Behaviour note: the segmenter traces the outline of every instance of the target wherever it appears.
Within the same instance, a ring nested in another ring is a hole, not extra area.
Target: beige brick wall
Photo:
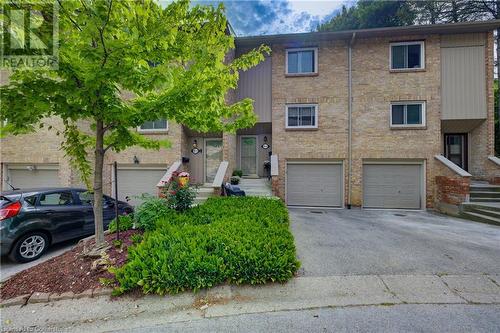
[[[395,39],[384,38],[363,39],[356,41],[353,51],[353,144],[352,205],[362,205],[362,169],[363,159],[415,159],[427,162],[427,205],[432,206],[434,187],[433,156],[440,152],[441,145],[440,122],[440,36],[412,36],[398,38],[398,40],[426,39],[426,67],[425,71],[402,73],[390,73],[389,68],[389,43]],[[310,77],[285,77],[285,46],[273,46],[273,152],[279,155],[280,174],[278,187],[280,196],[284,198],[285,188],[285,166],[288,159],[322,159],[343,160],[347,170],[348,110],[348,63],[346,42],[340,41],[331,41],[319,43],[318,62],[318,75]],[[390,102],[406,100],[426,100],[427,120],[425,129],[395,130],[390,128]],[[285,130],[285,107],[286,103],[317,103],[319,107],[318,116],[318,129],[310,131]]]
[[[272,47],[272,128],[273,154],[277,154],[279,159],[279,176],[273,181],[280,197],[284,198],[285,192],[285,173],[286,161],[292,159],[313,159],[342,160],[347,158],[347,88],[347,47],[343,41],[329,41],[305,46],[318,46],[318,75],[307,77],[285,77],[285,52],[286,46],[280,45]],[[294,103],[313,103],[318,104],[318,130],[285,130],[285,105]]]
[[[68,159],[64,156],[64,152],[60,148],[61,138],[56,135],[56,130],[62,130],[63,126],[61,121],[56,118],[51,118],[44,121],[45,127],[33,133],[16,136],[11,136],[1,139],[0,144],[2,165],[17,163],[48,164],[59,164],[59,176],[62,186],[81,186],[83,185],[76,171],[70,167]],[[133,159],[136,155],[142,165],[168,165],[181,158],[181,138],[182,126],[173,122],[169,122],[169,129],[167,133],[143,134],[152,138],[160,140],[169,140],[171,143],[171,148],[163,148],[159,150],[150,150],[138,147],[133,147],[119,153],[108,151],[106,155],[104,169],[104,193],[111,194],[112,165],[115,160],[120,164],[133,165]],[[93,152],[89,152],[89,160],[93,160]],[[49,125],[53,126],[52,130],[47,129]],[[81,127],[86,127],[84,123]]]
[[[440,88],[440,37],[436,35],[428,36],[423,35],[393,38],[375,38],[358,40],[354,46],[353,59],[353,146],[352,205],[362,205],[362,165],[363,159],[388,159],[392,160],[411,159],[426,161],[426,176],[427,206],[432,206],[434,193],[435,163],[434,156],[440,153],[442,144],[440,130],[441,123],[440,116],[441,103]],[[389,47],[391,41],[425,40],[425,70],[414,72],[390,72]],[[390,129],[390,104],[397,101],[426,101],[426,127],[422,129]]]

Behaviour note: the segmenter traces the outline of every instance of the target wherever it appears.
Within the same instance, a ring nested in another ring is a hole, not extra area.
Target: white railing
[[[497,165],[500,166],[500,158],[499,158],[495,156],[489,156],[488,159]]]
[[[159,182],[158,181],[157,187],[164,187],[165,185],[170,179],[173,173],[173,172],[178,171],[182,164],[182,162],[181,161],[177,161],[172,164],[164,175]]]
[[[213,182],[212,185],[213,188],[220,188],[224,180],[224,177],[228,168],[229,163],[227,162],[229,161],[222,161],[220,164],[216,174]]]
[[[454,172],[459,175],[463,177],[471,177],[472,175],[463,169],[461,168],[451,161],[444,156],[442,155],[435,155],[435,158],[446,166]]]
[[[271,155],[271,170],[270,172],[271,176],[278,176],[279,174],[278,157],[278,155]]]

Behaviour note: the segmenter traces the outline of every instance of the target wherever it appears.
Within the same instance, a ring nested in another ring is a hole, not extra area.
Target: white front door
[[[222,150],[223,146],[223,140],[218,138],[216,139],[205,139],[205,181],[208,183],[212,183],[215,177],[220,164],[222,162],[223,154]]]
[[[242,136],[240,140],[240,164],[242,172],[244,176],[257,176],[257,140],[256,136]]]

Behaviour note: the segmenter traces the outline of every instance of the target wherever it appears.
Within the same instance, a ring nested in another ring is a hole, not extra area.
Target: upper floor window
[[[395,102],[391,104],[391,127],[420,127],[425,126],[425,102]]]
[[[168,130],[168,121],[164,119],[159,119],[161,120],[151,121],[147,121],[140,126],[138,127],[138,131],[141,132],[164,132]]]
[[[313,74],[317,73],[317,48],[302,48],[298,49],[286,49],[286,74]]]
[[[317,117],[317,105],[313,104],[309,105],[286,105],[286,128],[318,128]]]
[[[424,41],[418,41],[416,42],[410,42],[390,43],[390,55],[391,69],[394,70],[423,69],[425,62],[424,49]]]

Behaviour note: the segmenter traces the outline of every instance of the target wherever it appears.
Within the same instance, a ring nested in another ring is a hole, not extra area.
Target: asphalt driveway
[[[291,225],[297,246],[298,256],[302,264],[300,275],[305,276],[354,275],[425,274],[435,274],[439,275],[454,274],[500,274],[500,227],[459,219],[422,211],[409,212],[405,211],[363,210],[358,209],[343,210],[290,209]]]

